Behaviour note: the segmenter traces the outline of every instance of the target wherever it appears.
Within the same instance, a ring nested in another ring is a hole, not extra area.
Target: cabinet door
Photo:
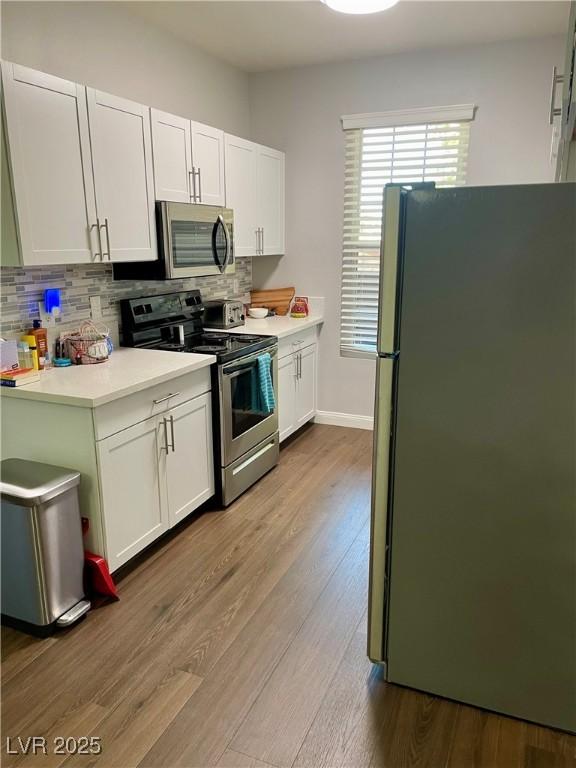
[[[163,423],[155,416],[98,442],[98,452],[103,513],[107,556],[110,568],[114,570],[127,561],[168,529],[165,501],[162,497],[164,486],[160,479],[164,477],[166,456],[161,428]]]
[[[278,365],[278,407],[279,429],[279,438],[281,442],[295,430],[296,426],[297,367],[297,359],[296,354],[291,354],[279,360]]]
[[[283,152],[260,146],[258,150],[258,224],[262,229],[261,241],[262,255],[280,255],[285,253],[285,157]]]
[[[197,172],[196,189],[198,202],[205,204],[225,206],[224,135],[224,131],[192,121],[192,160],[194,168]]]
[[[153,159],[154,165],[155,199],[160,200],[189,203],[192,199],[192,181],[191,177],[192,169],[190,121],[184,118],[166,113],[152,108],[150,112],[151,120]]]
[[[255,255],[257,246],[257,236],[256,229],[260,226],[257,221],[257,144],[225,134],[225,143],[226,206],[234,210],[234,233],[235,255],[238,257]]]
[[[107,228],[102,229],[103,248],[106,260],[122,262],[153,260],[157,258],[154,212],[154,194],[152,164],[152,153],[149,108],[139,104],[88,88],[87,92],[88,110],[92,148],[97,211],[101,224],[107,221]]]
[[[317,348],[315,344],[302,349],[298,354],[300,358],[299,371],[299,376],[297,380],[297,394],[296,417],[297,426],[299,427],[310,420],[316,414],[317,370]]]
[[[211,394],[207,393],[171,410],[160,420],[163,432],[162,440],[167,442],[168,449],[166,463],[166,487],[169,525],[173,526],[214,494],[214,464],[212,438]]]
[[[89,263],[97,252],[96,214],[85,91],[83,86],[11,63],[2,62],[2,75],[8,146],[23,265]]]

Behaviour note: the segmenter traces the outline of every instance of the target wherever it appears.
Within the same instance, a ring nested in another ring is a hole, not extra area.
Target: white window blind
[[[465,185],[469,138],[470,120],[364,128],[354,128],[346,130],[343,248],[341,304],[341,355],[369,356],[374,354],[376,348],[383,189],[386,184],[434,181],[437,187]]]

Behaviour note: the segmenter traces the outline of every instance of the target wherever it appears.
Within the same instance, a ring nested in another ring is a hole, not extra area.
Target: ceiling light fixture
[[[322,2],[332,9],[343,13],[352,14],[367,14],[374,13],[386,10],[395,5],[400,0],[322,0]]]

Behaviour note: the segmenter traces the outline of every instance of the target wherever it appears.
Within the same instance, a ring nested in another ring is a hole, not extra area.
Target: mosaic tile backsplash
[[[112,324],[121,322],[119,301],[124,298],[198,288],[205,299],[244,297],[252,288],[252,258],[236,258],[236,274],[164,281],[113,281],[112,265],[106,264],[82,265],[59,265],[40,267],[2,267],[0,271],[0,335],[10,337],[31,325],[31,321],[39,316],[38,302],[43,300],[43,293],[46,288],[60,288],[62,300],[62,317],[56,321],[66,328],[90,318],[90,296],[101,296],[102,323],[108,321]]]

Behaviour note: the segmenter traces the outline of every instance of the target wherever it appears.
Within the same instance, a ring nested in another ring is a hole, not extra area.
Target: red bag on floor
[[[108,565],[104,558],[87,550],[84,550],[84,572],[85,592],[87,597],[92,601],[102,598],[108,597],[119,601],[117,590],[110,573]],[[82,530],[84,536],[89,529],[89,520],[83,516],[82,521]]]

